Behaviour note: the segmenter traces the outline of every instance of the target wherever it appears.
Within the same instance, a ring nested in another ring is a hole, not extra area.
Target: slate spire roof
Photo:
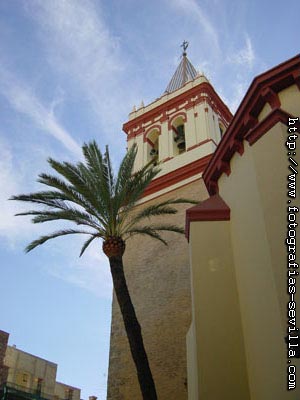
[[[196,78],[197,74],[196,70],[187,57],[186,53],[184,48],[184,52],[183,52],[181,61],[175,72],[168,85],[165,91],[165,93],[170,93],[182,87],[187,82]]]

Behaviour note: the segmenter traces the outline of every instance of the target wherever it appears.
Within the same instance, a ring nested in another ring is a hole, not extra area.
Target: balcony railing
[[[2,384],[0,387],[0,394],[1,398],[0,400],[8,400],[16,398],[34,400],[53,400],[53,395],[34,389],[18,385],[14,383],[7,382],[7,383]]]

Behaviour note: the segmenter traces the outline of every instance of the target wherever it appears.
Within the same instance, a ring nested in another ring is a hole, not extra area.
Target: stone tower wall
[[[128,241],[124,257],[124,268],[129,289],[139,322],[141,326],[146,350],[155,382],[159,400],[187,400],[186,341],[186,336],[191,320],[190,279],[188,245],[185,236],[174,233],[166,233],[162,236],[167,239],[169,246],[165,246],[161,243],[145,236],[136,236]],[[138,400],[142,398],[123,323],[118,304],[114,295],[113,302],[108,385],[108,400]],[[146,205],[171,198],[185,197],[201,201],[208,196],[202,180],[200,179],[146,203]],[[155,220],[185,226],[185,209],[192,205],[186,204],[178,206],[180,213]],[[138,209],[145,205],[141,204]]]

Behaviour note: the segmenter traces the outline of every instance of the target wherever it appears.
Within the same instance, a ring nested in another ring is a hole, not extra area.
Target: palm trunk
[[[118,257],[109,257],[109,259],[113,283],[116,295],[121,311],[132,355],[136,368],[141,391],[142,392],[143,400],[157,400],[157,396],[155,386],[149,364],[146,352],[144,346],[141,332],[141,328],[137,319],[127,286],[123,266],[122,256]]]

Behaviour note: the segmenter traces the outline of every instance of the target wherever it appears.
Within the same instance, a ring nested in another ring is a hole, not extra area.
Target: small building
[[[1,400],[22,400],[26,399],[45,400],[80,400],[80,389],[56,381],[57,368],[57,364],[25,352],[13,346],[8,345],[9,334],[0,330],[0,396]]]

